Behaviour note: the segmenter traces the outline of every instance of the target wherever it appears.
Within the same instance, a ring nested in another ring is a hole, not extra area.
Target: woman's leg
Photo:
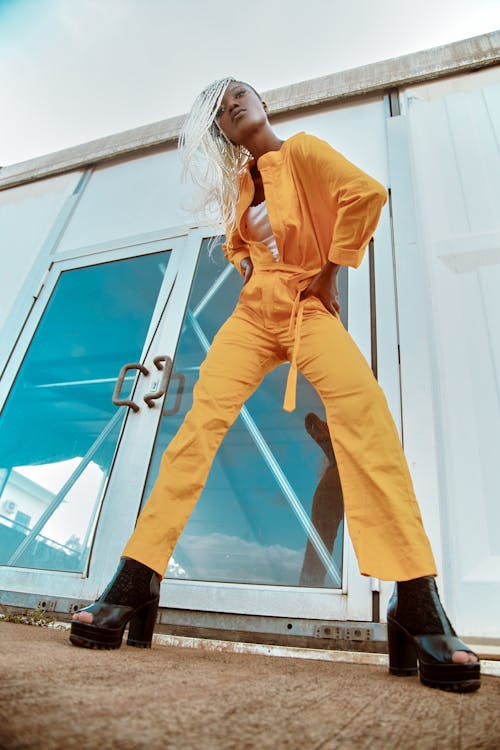
[[[430,544],[426,535],[399,437],[384,395],[363,356],[339,320],[325,311],[317,300],[307,301],[301,328],[297,360],[298,368],[316,388],[325,405],[330,433],[339,469],[348,525],[361,573],[383,579],[398,581],[388,612],[390,664],[393,674],[416,674],[417,656],[422,682],[433,687],[462,692],[478,689],[480,683],[478,658],[457,638],[440,602],[435,582],[436,568]]]
[[[180,428],[163,455],[159,473],[149,499],[140,515],[135,529],[122,554],[139,561],[163,576],[174,547],[201,493],[217,450],[225,434],[236,418],[243,404],[257,388],[265,374],[282,361],[276,351],[275,337],[260,326],[258,320],[247,315],[235,313],[227,320],[218,333],[200,370],[200,375],[193,392],[193,405]]]
[[[312,412],[305,416],[305,424],[306,430],[322,449],[328,459],[328,463],[314,493],[311,510],[311,520],[330,554],[332,554],[337,533],[344,514],[344,509],[340,478],[327,424]],[[309,538],[308,538],[300,579],[300,585],[308,586],[323,585],[325,577],[325,568]]]
[[[150,497],[124,550],[116,574],[100,598],[93,604],[73,615],[70,639],[73,645],[90,648],[120,648],[125,625],[130,624],[128,645],[150,647],[159,598],[159,580],[163,576],[174,547],[201,493],[218,446],[246,400],[258,386],[265,374],[282,361],[278,354],[275,337],[259,325],[258,318],[234,312],[218,333],[200,370],[200,376],[193,392],[193,406],[163,456],[158,477]]]
[[[361,573],[387,580],[407,580],[436,573],[434,558],[426,535],[399,437],[384,395],[363,356],[339,319],[327,313],[317,300],[307,300],[305,306],[297,358],[298,368],[316,388],[325,406],[329,429],[339,470],[349,531],[356,553]]]

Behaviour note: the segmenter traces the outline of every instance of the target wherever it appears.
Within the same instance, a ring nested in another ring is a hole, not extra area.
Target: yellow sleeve
[[[375,230],[383,207],[387,199],[387,191],[383,185],[350,162],[326,142],[313,136],[303,134],[301,146],[309,179],[307,188],[314,195],[315,189],[324,194],[324,210],[331,212],[329,216],[325,216],[325,221],[333,220],[333,228],[328,258],[331,262],[356,268],[360,265],[367,245]]]
[[[223,253],[228,261],[233,264],[240,275],[245,276],[240,264],[244,258],[251,257],[248,248],[241,239],[237,230],[234,230],[231,235],[228,231],[226,234],[226,241],[222,246]]]

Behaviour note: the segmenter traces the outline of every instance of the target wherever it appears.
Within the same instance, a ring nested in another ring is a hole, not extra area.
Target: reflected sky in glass
[[[64,570],[82,570],[92,541],[92,533],[125,412],[117,410],[111,400],[118,373],[124,363],[139,360],[170,254],[163,252],[62,272],[25,357],[0,419],[0,463],[3,479],[0,485],[0,562],[30,567]],[[30,531],[43,520],[43,525],[19,558],[11,559]],[[133,374],[125,384],[124,391],[134,382]]]

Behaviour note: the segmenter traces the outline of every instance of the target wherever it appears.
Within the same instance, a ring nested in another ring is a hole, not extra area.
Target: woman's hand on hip
[[[337,281],[337,276],[340,265],[328,261],[320,272],[311,279],[308,285],[303,291],[301,295],[301,299],[313,296],[319,299],[330,313],[335,314],[340,312],[340,307],[338,299],[339,295]]]
[[[244,274],[244,279],[243,286],[247,284],[251,277],[253,272],[253,264],[249,256],[240,261],[240,266]]]

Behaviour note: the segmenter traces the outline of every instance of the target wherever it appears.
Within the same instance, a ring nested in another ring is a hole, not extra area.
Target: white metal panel
[[[459,188],[463,198],[465,212],[470,232],[483,232],[500,226],[500,155],[498,142],[493,124],[492,114],[481,91],[462,94],[447,97],[445,103],[448,120],[448,128],[459,174]],[[447,227],[452,235],[456,234],[452,226]],[[497,97],[500,86],[495,86]],[[495,101],[495,96],[490,96],[491,100]]]
[[[425,257],[428,291],[429,318],[427,330],[432,356],[432,395],[435,407],[435,430],[438,437],[439,474],[445,579],[448,595],[458,627],[463,632],[489,636],[497,636],[500,617],[500,528],[499,519],[500,475],[497,468],[500,450],[500,298],[498,294],[500,275],[500,215],[498,198],[500,183],[500,155],[498,142],[500,86],[494,86],[484,92],[462,93],[429,102],[412,99],[409,109],[411,143],[421,249]],[[428,459],[423,452],[419,458],[424,467]]]
[[[386,111],[383,96],[334,107],[316,112],[290,116],[289,118],[276,124],[275,130],[282,139],[301,131],[305,131],[325,140],[344,156],[384,184],[388,182],[388,172],[385,136],[385,125]]]
[[[474,92],[484,87],[492,86],[500,82],[500,66],[498,64],[487,67],[465,71],[460,75],[450,75],[405,86],[405,94],[407,99],[418,98],[427,100],[438,99],[460,92]]]
[[[2,267],[0,278],[0,328],[4,325],[26,279],[29,274],[71,187],[75,184],[75,172],[5,190],[0,192],[0,228]]]
[[[189,191],[181,181],[179,157],[176,149],[155,151],[151,154],[101,166],[94,170],[85,191],[58,247],[58,253],[75,248],[109,242],[123,237],[136,236],[162,229],[185,224],[192,219],[193,211],[189,212]]]

